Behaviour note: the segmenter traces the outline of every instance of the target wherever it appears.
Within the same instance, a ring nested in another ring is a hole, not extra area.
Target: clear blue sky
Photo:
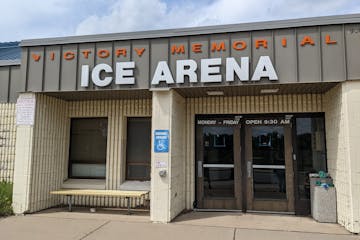
[[[16,41],[24,39],[77,35],[105,33],[187,27],[211,25],[287,19],[294,18],[360,13],[360,0],[354,0],[225,0],[116,0],[1,0],[0,29],[0,41]]]

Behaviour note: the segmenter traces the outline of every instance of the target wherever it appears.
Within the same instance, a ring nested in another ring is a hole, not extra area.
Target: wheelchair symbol
[[[159,151],[163,151],[167,149],[167,147],[164,140],[158,140],[157,146],[157,150]]]

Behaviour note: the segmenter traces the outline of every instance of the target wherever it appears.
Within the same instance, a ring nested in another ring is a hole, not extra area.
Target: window
[[[77,119],[75,118],[71,120],[71,130],[69,168],[69,178],[97,178],[101,179],[105,178],[106,172],[106,160],[107,138],[107,118],[83,118]]]
[[[126,180],[150,180],[151,156],[151,118],[139,117],[132,117],[127,119],[127,130],[126,165]]]
[[[309,173],[314,173],[320,171],[327,171],[326,162],[325,133],[324,118],[320,117],[300,117],[296,119],[296,125],[297,159],[297,164],[298,186],[299,193],[301,199],[310,199],[310,190]]]

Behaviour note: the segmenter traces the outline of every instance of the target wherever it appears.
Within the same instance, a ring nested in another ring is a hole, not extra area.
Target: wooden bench
[[[149,191],[134,191],[112,190],[99,190],[79,189],[59,189],[61,190],[51,191],[49,194],[67,196],[68,208],[71,213],[72,209],[72,202],[73,196],[83,196],[104,197],[121,197],[126,199],[127,201],[127,206],[128,214],[131,214],[131,200],[134,198],[139,198],[143,197],[148,194],[149,194]]]

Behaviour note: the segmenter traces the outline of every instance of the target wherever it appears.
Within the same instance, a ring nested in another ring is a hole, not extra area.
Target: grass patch
[[[11,204],[12,204],[12,196],[13,184],[5,181],[1,181],[0,184],[0,216],[7,216],[12,214],[13,212]]]

